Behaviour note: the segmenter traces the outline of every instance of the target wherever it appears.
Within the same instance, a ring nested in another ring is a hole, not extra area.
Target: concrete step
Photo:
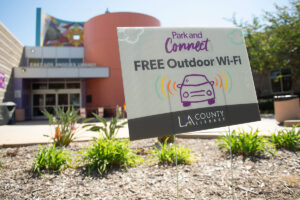
[[[298,125],[300,128],[300,119],[297,119],[293,120],[285,120],[283,124],[285,127],[292,127]]]

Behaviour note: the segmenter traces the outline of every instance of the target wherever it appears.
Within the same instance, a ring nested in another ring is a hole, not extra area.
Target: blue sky
[[[13,34],[23,45],[32,46],[35,44],[35,34],[36,8],[40,7],[48,14],[61,19],[75,21],[86,21],[93,17],[104,13],[107,8],[112,12],[137,12],[151,15],[159,19],[163,27],[177,26],[214,27],[226,27],[234,25],[225,19],[231,19],[234,13],[238,19],[245,21],[251,21],[253,16],[261,17],[264,11],[275,11],[274,4],[275,3],[281,6],[288,5],[288,0],[201,0],[123,0],[0,0],[0,20]]]

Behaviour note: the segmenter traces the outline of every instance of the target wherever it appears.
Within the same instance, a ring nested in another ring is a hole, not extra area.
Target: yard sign
[[[132,140],[201,130],[260,120],[258,105],[249,61],[242,32],[240,28],[151,28],[137,27],[131,28],[123,27],[117,29],[122,70],[122,74],[128,118],[130,139]]]

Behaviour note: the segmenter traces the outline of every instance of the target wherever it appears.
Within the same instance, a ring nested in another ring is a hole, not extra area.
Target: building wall
[[[84,48],[82,47],[32,47],[26,46],[24,52],[25,50],[25,58],[28,59],[38,59],[51,58],[55,59],[64,58],[70,59],[68,58],[84,58]]]
[[[4,83],[4,87],[3,89],[0,85],[0,103],[8,101],[14,101],[14,86],[13,71],[13,67],[16,67],[20,65],[22,56],[23,54],[23,46],[9,31],[0,21],[0,76],[4,76],[5,81]]]
[[[273,95],[271,85],[270,75],[270,71],[268,71],[263,74],[264,73],[253,73],[253,77],[256,91],[257,95],[257,98],[270,97]]]
[[[153,17],[147,15],[136,13],[126,13],[122,12],[120,13],[109,13],[97,16],[91,19],[85,23],[84,32],[85,62],[96,63],[97,66],[105,66],[109,67],[109,78],[99,79],[90,79],[86,81],[86,95],[90,96],[91,102],[87,100],[87,107],[93,109],[97,107],[101,107],[112,108],[118,105],[122,106],[125,102],[122,79],[120,59],[117,35],[117,27],[137,27],[156,26],[160,26],[160,21]]]
[[[253,77],[256,91],[257,95],[257,98],[273,98],[273,96],[289,94],[295,94],[300,95],[300,78],[294,75],[291,76],[292,78],[291,82],[292,86],[291,91],[288,91],[280,93],[276,92],[278,93],[272,91],[271,78],[270,76],[271,72],[270,70],[266,70],[266,71],[258,73],[253,72]]]

